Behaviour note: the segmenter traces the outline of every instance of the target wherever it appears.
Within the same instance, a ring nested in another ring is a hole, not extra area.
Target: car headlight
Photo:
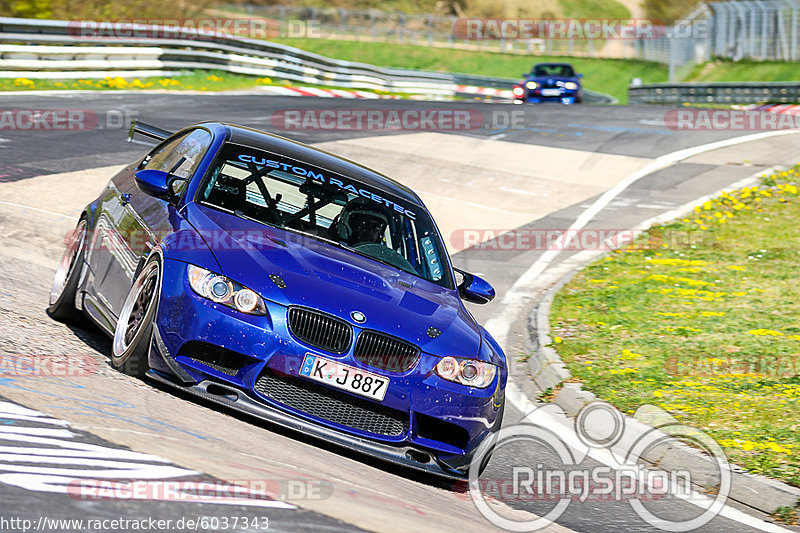
[[[574,82],[566,82],[564,86],[566,89],[570,90],[574,90],[578,89],[578,84]]]
[[[255,315],[266,315],[266,307],[261,297],[253,291],[221,275],[193,265],[189,265],[187,272],[188,281],[193,290],[200,296],[232,308],[244,313]]]
[[[469,359],[464,359],[460,361],[450,355],[440,360],[435,369],[436,374],[446,380],[478,388],[486,388],[493,382],[498,368],[493,364],[477,360]]]
[[[538,85],[537,84],[536,82],[532,81],[528,81],[527,83],[526,81],[525,87],[531,90],[536,89]]]
[[[521,87],[517,86],[512,89],[512,94],[516,96],[522,96],[524,93],[524,89]]]

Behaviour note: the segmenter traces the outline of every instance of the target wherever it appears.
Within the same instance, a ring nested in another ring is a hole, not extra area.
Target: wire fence
[[[647,21],[652,30],[647,35],[625,38],[602,32],[597,36],[583,34],[552,37],[552,32],[542,31],[532,38],[516,36],[506,39],[502,34],[487,38],[471,38],[462,31],[466,19],[450,16],[392,13],[375,10],[356,11],[339,8],[308,8],[277,6],[239,6],[243,16],[257,16],[278,20],[284,37],[304,37],[394,43],[529,55],[632,59],[647,60],[669,65],[670,81],[679,79],[695,65],[717,57],[737,61],[743,59],[783,61],[797,61],[800,54],[800,0],[729,0],[702,4],[680,21],[670,27]],[[547,21],[548,25],[571,24],[585,25],[586,19]]]
[[[538,37],[526,38],[471,38],[462,31],[465,21],[479,19],[466,19],[453,16],[422,14],[391,13],[378,10],[350,10],[342,8],[327,8],[245,5],[230,9],[241,11],[243,15],[278,20],[282,37],[315,38],[405,44],[530,55],[558,55],[619,58],[636,58],[640,43],[630,39],[616,41],[602,36],[598,37],[574,38],[565,37],[551,38]]]

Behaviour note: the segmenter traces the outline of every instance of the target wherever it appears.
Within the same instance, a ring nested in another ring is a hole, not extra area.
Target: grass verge
[[[563,61],[572,63],[584,76],[583,83],[586,88],[614,96],[622,104],[627,103],[627,88],[632,78],[640,78],[645,83],[667,82],[668,76],[667,66],[657,63],[634,60],[525,55],[483,51],[473,51],[389,43],[366,43],[357,41],[317,39],[277,39],[278,42],[332,58],[360,62],[379,66],[516,78],[529,71],[534,63],[548,61]],[[214,91],[250,88],[261,85],[288,85],[287,81],[232,74],[223,72],[198,71],[166,79],[156,78],[136,80],[117,78],[108,78],[104,80],[28,80],[0,79],[0,91],[28,89],[160,89]],[[791,81],[799,78],[794,63],[714,61],[695,67],[684,81]]]
[[[0,91],[23,90],[72,90],[76,89],[97,90],[148,90],[158,89],[181,90],[216,91],[251,88],[263,85],[271,85],[276,84],[272,79],[232,74],[220,71],[198,71],[170,77],[134,78],[111,77],[95,79],[56,80],[20,78],[0,79]]]
[[[314,39],[280,39],[279,42],[328,57],[371,64],[380,66],[514,78],[520,78],[523,73],[530,71],[534,63],[550,61],[565,61],[573,64],[578,71],[584,74],[584,86],[588,89],[612,95],[622,103],[627,103],[627,88],[632,78],[639,77],[646,83],[666,82],[668,78],[667,66],[646,61],[565,57],[551,57],[451,49],[389,43],[367,43],[355,41],[345,41]]]
[[[731,461],[751,470],[800,487],[800,323],[800,286],[798,282],[800,255],[800,232],[796,231],[800,212],[800,166],[764,179],[763,185],[725,194],[705,203],[686,219],[651,229],[644,238],[586,267],[555,297],[550,320],[558,350],[575,379],[625,412],[632,412],[643,404],[658,405],[684,422],[705,431],[722,445]]]
[[[736,62],[719,59],[696,66],[687,76],[686,81],[708,82],[729,81],[746,81],[761,82],[794,81],[800,79],[796,63],[790,62],[750,61],[740,61]]]
[[[771,515],[773,519],[779,522],[789,525],[798,525],[798,507],[781,506]]]
[[[467,2],[443,2],[439,0],[338,0],[334,3],[323,0],[283,0],[280,5],[295,7],[315,7],[322,13],[333,12],[337,9],[361,11],[372,10],[390,14],[401,13],[408,15],[424,15],[433,14],[439,16],[455,15],[454,5],[458,4],[458,16],[486,18],[510,17],[515,18],[533,18],[537,19],[567,17],[584,19],[591,18],[598,19],[631,18],[631,13],[624,5],[616,0],[540,0],[533,2],[526,0],[471,0]],[[223,9],[238,14],[251,14],[241,6],[229,5]],[[260,14],[259,8],[255,5],[255,14]]]
[[[466,73],[513,78],[529,71],[534,62],[550,60],[571,62],[590,81],[585,83],[586,88],[615,96],[622,103],[627,103],[627,86],[631,77],[649,75],[648,81],[666,81],[666,68],[652,63],[623,60],[599,60],[568,58],[532,58],[518,55],[443,49],[431,49],[417,46],[374,43],[368,48],[353,41],[326,41],[310,39],[285,41],[291,45],[334,58],[392,67]],[[156,89],[214,91],[245,89],[265,85],[292,85],[283,80],[233,74],[222,71],[195,71],[190,73],[164,78],[124,79],[120,77],[97,79],[60,80],[0,79],[0,91],[19,90],[56,90],[79,89],[106,90],[151,90]],[[370,91],[382,94],[395,94],[387,91]],[[304,82],[303,86],[316,86]],[[335,88],[339,87],[318,86],[324,88]]]
[[[160,89],[215,92],[251,88],[263,86],[281,86],[290,87],[295,84],[287,80],[233,74],[222,71],[206,71],[198,70],[170,77],[134,78],[111,77],[95,79],[56,80],[18,78],[14,79],[0,79],[0,91],[37,90],[158,90]],[[302,87],[314,87],[332,89],[352,90],[352,88],[303,83]],[[386,95],[409,96],[400,93],[371,90],[377,94]]]

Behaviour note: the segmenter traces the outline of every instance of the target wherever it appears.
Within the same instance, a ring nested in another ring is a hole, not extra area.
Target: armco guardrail
[[[493,93],[500,98],[511,98],[510,88],[518,80],[510,79],[379,67],[360,63],[332,59],[278,43],[175,28],[164,28],[163,34],[171,38],[111,37],[83,37],[75,34],[77,24],[64,21],[47,21],[32,19],[0,18],[0,77],[55,78],[82,78],[113,76],[150,76],[192,69],[212,69],[241,74],[264,76],[317,85],[377,90],[400,93],[453,96],[487,95],[485,89],[499,89]],[[612,98],[602,94],[587,92],[587,102],[614,103]],[[131,26],[142,31],[153,30],[153,26]]]
[[[708,104],[723,103],[739,104],[750,103],[787,103],[800,102],[800,82],[716,82],[712,83],[673,83],[638,85],[628,87],[629,104],[657,104],[704,103]]]
[[[120,71],[150,75],[154,71],[169,71],[195,69],[214,69],[236,73],[280,78],[295,82],[396,92],[453,95],[456,85],[510,88],[514,80],[386,68],[328,58],[276,43],[216,34],[170,29],[163,32],[177,38],[101,37],[86,38],[71,33],[77,27],[65,21],[46,21],[27,19],[0,18],[0,76],[38,78],[118,76]],[[141,31],[149,27],[137,26]]]

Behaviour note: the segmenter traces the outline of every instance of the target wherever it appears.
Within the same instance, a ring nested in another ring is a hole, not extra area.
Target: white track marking
[[[799,130],[781,130],[753,134],[693,147],[663,155],[641,169],[631,174],[599,198],[579,216],[566,232],[520,276],[501,300],[504,307],[500,315],[487,321],[485,327],[502,347],[506,344],[511,325],[523,310],[528,301],[540,286],[537,279],[547,268],[563,249],[569,245],[577,231],[584,227],[605,207],[633,183],[656,171],[687,158],[717,149],[775,136],[795,133]],[[523,415],[540,411],[547,427],[557,433],[569,443],[577,438],[571,427],[566,426],[564,418],[543,410],[531,402],[517,384],[513,383],[510,374],[505,393],[509,401]],[[777,533],[790,531],[775,524],[766,522],[726,505],[719,515],[754,528]],[[699,200],[695,200],[651,220],[668,220],[681,214]],[[611,457],[589,450],[589,456],[609,466],[615,464],[607,462]],[[700,495],[691,495],[699,499],[688,501],[700,505]],[[585,448],[578,440],[578,449]]]
[[[79,499],[83,496],[92,497],[100,490],[110,490],[108,499],[130,499],[126,491],[132,479],[145,483],[144,487],[152,491],[132,498],[150,501],[170,501],[222,505],[240,505],[249,507],[295,509],[294,505],[273,499],[264,491],[242,486],[231,496],[229,483],[204,480],[197,481],[177,479],[198,475],[198,472],[173,465],[168,459],[143,453],[73,440],[77,434],[65,428],[66,422],[49,417],[43,413],[8,402],[0,402],[0,418],[31,421],[58,427],[32,427],[0,424],[0,443],[8,442],[12,445],[0,444],[0,483],[33,491],[68,494]],[[216,492],[199,498],[193,492],[201,487]],[[90,483],[87,488],[79,484]],[[26,443],[33,446],[19,446]]]
[[[0,412],[0,419],[9,420],[19,420],[23,421],[44,422],[51,425],[56,425],[66,427],[70,424],[66,421],[55,419],[32,416],[27,415],[17,414],[4,413]]]
[[[797,133],[797,130],[780,130],[752,134],[698,146],[662,155],[644,167],[634,172],[598,198],[589,208],[585,210],[551,247],[540,256],[526,272],[522,274],[503,297],[501,302],[504,307],[500,315],[487,321],[485,326],[501,345],[505,345],[510,326],[523,310],[533,291],[536,279],[552,262],[562,250],[567,248],[579,230],[586,226],[601,210],[632,184],[652,173],[684,159],[709,151],[774,136]]]
[[[21,208],[25,210],[31,210],[55,216],[61,218],[70,217],[73,215],[69,215],[35,207],[25,205],[12,202],[9,202],[0,200],[0,205],[6,205]]]
[[[48,416],[43,413],[9,402],[0,401],[0,418],[9,415],[17,415],[21,416],[32,417],[42,422],[54,425],[67,425],[67,423],[65,422]]]
[[[0,426],[0,440],[3,440],[3,435],[10,435],[12,439],[18,435],[26,435],[40,437],[65,438],[71,438],[75,435],[73,432],[67,429],[42,428],[36,427]]]

